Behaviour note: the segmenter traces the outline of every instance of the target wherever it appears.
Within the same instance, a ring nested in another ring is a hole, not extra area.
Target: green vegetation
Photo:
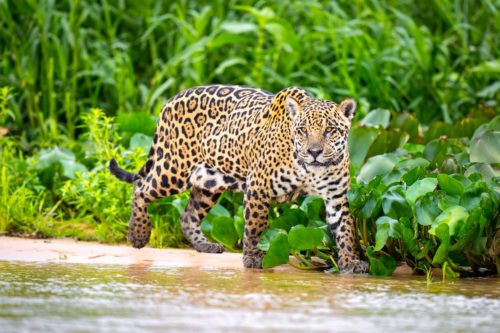
[[[403,260],[423,274],[431,267],[442,267],[448,277],[464,272],[463,266],[500,271],[499,157],[500,43],[500,1],[393,1],[389,0],[254,2],[242,5],[232,1],[57,1],[0,0],[0,232],[48,237],[68,236],[107,242],[125,242],[132,187],[115,179],[106,169],[111,156],[130,170],[138,170],[145,160],[162,103],[182,89],[209,83],[247,84],[275,92],[292,85],[302,86],[317,97],[336,101],[353,96],[360,106],[351,132],[352,184],[349,199],[361,242],[370,261],[372,274],[390,275],[395,267],[395,260]],[[268,251],[264,264],[269,267],[288,261],[289,252],[297,258],[301,268],[335,267],[335,245],[325,227],[323,202],[312,197],[271,208],[270,225],[259,246]],[[240,247],[243,227],[241,194],[227,192],[202,224],[204,233],[235,251]],[[154,227],[150,244],[157,247],[187,246],[177,221],[187,201],[188,192],[153,203],[149,209]]]

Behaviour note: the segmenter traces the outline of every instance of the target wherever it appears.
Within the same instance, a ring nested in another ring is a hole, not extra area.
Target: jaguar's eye
[[[326,127],[325,132],[325,133],[329,133],[333,131],[333,127]]]
[[[299,127],[298,129],[301,134],[306,135],[307,135],[307,128],[305,127]]]

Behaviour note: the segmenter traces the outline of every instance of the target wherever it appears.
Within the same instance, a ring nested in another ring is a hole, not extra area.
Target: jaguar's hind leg
[[[220,193],[213,193],[208,190],[197,187],[192,187],[188,203],[180,218],[182,229],[185,236],[191,243],[197,251],[209,253],[222,253],[224,250],[224,246],[217,243],[212,243],[208,241],[201,231],[200,224],[209,211],[216,203]]]

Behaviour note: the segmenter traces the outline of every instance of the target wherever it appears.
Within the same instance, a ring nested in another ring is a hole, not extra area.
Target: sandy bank
[[[13,261],[52,262],[59,262],[93,264],[105,264],[132,265],[143,264],[148,266],[167,267],[187,267],[233,269],[243,269],[242,262],[242,254],[226,252],[222,254],[216,254],[200,253],[192,249],[159,249],[147,247],[139,250],[126,245],[108,245],[95,242],[84,242],[71,239],[29,239],[0,236],[0,260]],[[406,275],[411,274],[411,270],[405,265],[396,270],[395,275]],[[291,265],[282,265],[271,270],[274,271],[297,271]]]

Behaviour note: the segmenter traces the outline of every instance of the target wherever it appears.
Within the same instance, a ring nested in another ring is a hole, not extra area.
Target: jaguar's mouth
[[[325,164],[318,161],[314,160],[316,161],[310,162],[312,163],[307,163],[308,165],[313,166],[321,166]]]
[[[323,162],[321,162],[317,160],[313,160],[312,162],[308,162],[304,160],[300,160],[299,162],[302,166],[306,167],[326,167],[338,165],[340,163],[341,163],[344,158],[344,154],[343,153],[336,157],[337,158],[332,158],[327,160]]]

